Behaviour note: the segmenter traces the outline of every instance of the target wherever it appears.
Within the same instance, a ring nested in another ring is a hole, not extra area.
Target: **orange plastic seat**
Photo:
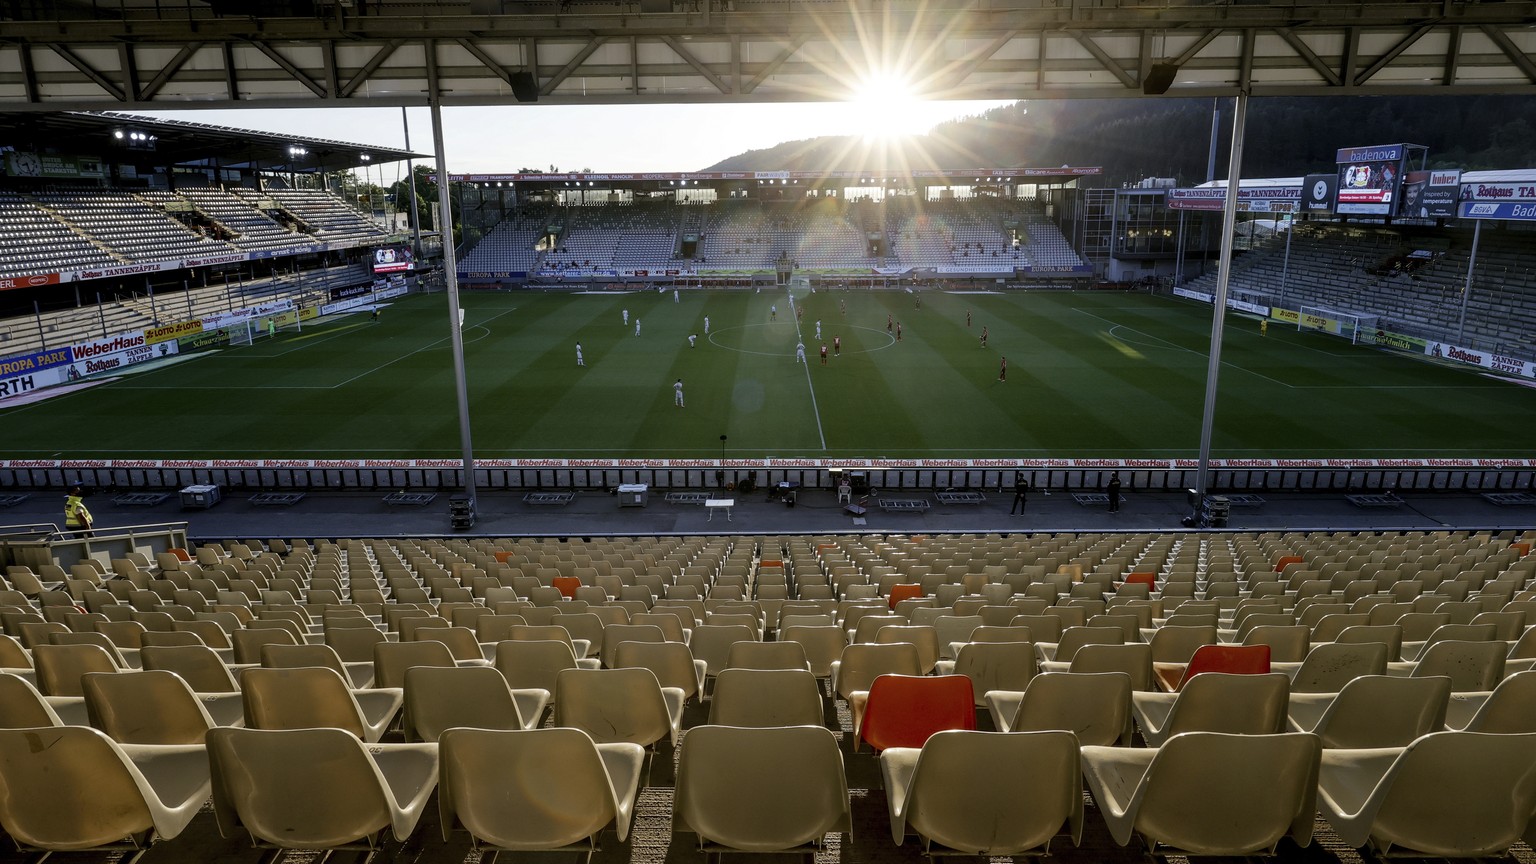
[[[188,551],[183,548],[176,547],[167,550],[170,554],[174,555],[180,560],[184,562],[191,562],[192,558]]]
[[[922,585],[917,583],[903,583],[892,586],[888,599],[889,608],[894,609],[898,603],[904,600],[925,597]]]
[[[576,577],[562,577],[553,577],[551,584],[567,599],[574,599],[577,588],[581,587],[580,579]]]
[[[948,730],[975,730],[975,706],[970,678],[964,675],[920,676],[886,674],[877,677],[872,684],[859,733],[860,738],[878,752],[893,747],[920,747],[936,732]]]
[[[1266,644],[1246,645],[1222,645],[1215,644],[1200,646],[1192,655],[1190,663],[1179,674],[1176,666],[1169,664],[1158,669],[1159,685],[1171,692],[1178,692],[1193,676],[1206,672],[1220,672],[1234,674],[1266,674],[1270,672],[1270,646]]]
[[[1278,573],[1283,572],[1288,565],[1294,563],[1304,563],[1305,559],[1301,556],[1297,555],[1287,555],[1279,558],[1274,565],[1274,571]]]
[[[1144,584],[1152,588],[1156,588],[1156,574],[1151,572],[1134,572],[1127,575],[1124,580],[1124,584]]]

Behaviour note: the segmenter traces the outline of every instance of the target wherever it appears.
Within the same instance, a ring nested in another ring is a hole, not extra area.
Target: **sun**
[[[853,89],[853,97],[849,103],[853,119],[866,139],[886,139],[923,134],[934,125],[929,104],[921,97],[912,81],[900,73],[883,71],[870,73]]]

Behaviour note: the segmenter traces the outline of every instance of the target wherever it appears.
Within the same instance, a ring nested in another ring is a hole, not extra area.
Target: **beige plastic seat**
[[[493,668],[501,672],[509,687],[515,690],[538,689],[548,693],[551,706],[558,701],[558,675],[562,670],[584,668],[597,669],[597,658],[579,661],[575,658],[569,643],[554,640],[540,641],[522,641],[506,640],[497,644]]]
[[[238,693],[239,687],[228,667],[221,660],[214,650],[205,646],[172,646],[158,647],[153,646],[141,650],[140,659],[144,670],[163,670],[172,672],[183,678],[195,693]]]
[[[1068,673],[1036,674],[1023,691],[991,691],[984,696],[996,730],[1003,732],[1019,732],[1061,730],[1073,732],[1084,746],[1091,744],[1110,745],[1123,740],[1130,721],[1132,688],[1130,676],[1123,672],[1089,673]]]
[[[936,668],[937,674],[959,674],[971,678],[976,707],[985,707],[985,694],[992,690],[1023,691],[1036,673],[1036,655],[1032,643],[1024,642],[1003,643],[964,643],[960,645],[958,657],[951,661],[940,661]]]
[[[1271,662],[1299,662],[1303,661],[1310,647],[1311,632],[1309,628],[1298,624],[1281,625],[1275,624],[1260,624],[1250,629],[1242,641],[1243,645],[1265,644],[1271,648]]]
[[[737,644],[756,645],[766,644],[775,645],[780,643],[764,643],[758,640],[755,629],[746,625],[726,625],[710,624],[696,627],[692,629],[688,645],[694,659],[705,663],[705,678],[712,678],[730,665],[729,660],[732,651]],[[801,655],[803,663],[803,648]]]
[[[1012,734],[951,730],[934,733],[921,748],[889,748],[881,753],[880,762],[894,842],[900,846],[909,830],[923,841],[925,855],[950,854],[1002,856],[1048,854],[1051,841],[1065,829],[1075,847],[1080,841],[1083,821],[1082,781],[1077,738],[1068,731],[1052,731]]]
[[[1355,644],[1370,642],[1380,642],[1388,645],[1389,659],[1401,657],[1403,640],[1402,629],[1398,624],[1375,624],[1371,625],[1357,625],[1344,628],[1333,641],[1340,643]]]
[[[261,665],[265,668],[296,668],[310,666],[329,668],[338,673],[350,688],[365,688],[372,685],[374,674],[373,662],[345,664],[333,648],[324,644],[304,644],[300,645],[268,644],[261,648]]]
[[[1430,645],[1412,668],[1412,677],[1446,676],[1451,679],[1453,692],[1479,691],[1491,691],[1502,678],[1508,646],[1502,642],[1481,642],[1441,641]]]
[[[251,729],[278,730],[324,727],[343,729],[368,742],[377,742],[392,723],[403,702],[403,690],[396,688],[378,688],[367,690],[350,690],[340,675],[331,669],[320,667],[302,667],[289,669],[250,668],[241,675],[241,683],[246,724]]]
[[[705,725],[690,730],[679,759],[673,817],[674,831],[694,834],[703,852],[806,852],[822,848],[827,832],[851,832],[851,813],[842,757],[833,733],[824,727],[803,726],[755,729]]]
[[[710,725],[746,727],[765,727],[807,725],[821,725],[824,721],[824,706],[818,682],[808,669],[776,670],[743,669],[729,668],[717,675],[708,721]]]
[[[1364,676],[1348,682],[1335,698],[1324,694],[1291,694],[1288,710],[1290,728],[1295,731],[1317,734],[1326,749],[1359,749],[1377,747],[1403,747],[1425,734],[1441,730],[1444,726],[1451,685],[1447,677],[1408,678],[1389,676]]]
[[[1325,751],[1319,778],[1318,810],[1346,844],[1384,855],[1399,847],[1404,853],[1434,857],[1465,858],[1505,855],[1510,846],[1533,832],[1532,818],[1536,813],[1536,734],[1495,735],[1467,732],[1441,732],[1422,737],[1405,748]]]
[[[603,667],[611,669],[618,668],[617,647],[624,642],[633,641],[656,643],[667,642],[664,631],[656,625],[640,625],[630,624],[605,627],[601,655]]]
[[[80,682],[81,675],[93,672],[116,673],[119,668],[107,651],[96,645],[87,644],[71,645],[46,645],[37,645],[33,650],[33,659],[36,669],[37,687],[45,696],[70,696],[79,697],[84,695]]]
[[[1159,628],[1152,634],[1149,643],[1152,649],[1154,663],[1162,663],[1187,665],[1196,650],[1202,646],[1217,643],[1217,626],[1213,623],[1208,625],[1166,625]]]
[[[920,674],[931,674],[940,658],[940,644],[936,630],[933,626],[923,625],[897,624],[880,627],[876,632],[872,641],[876,644],[891,644],[906,643],[915,645],[918,650]]]
[[[679,736],[684,697],[678,688],[663,688],[649,668],[592,670],[582,669],[560,671],[557,677],[558,697],[555,702],[555,725],[582,729],[599,743],[622,741],[651,747],[664,738],[675,746]]]
[[[777,670],[810,670],[804,646],[797,642],[776,641],[772,642],[736,641],[729,646],[725,669]]]
[[[1536,732],[1536,670],[1514,673],[1503,679],[1493,691],[1484,693],[1466,693],[1454,694],[1450,697],[1445,726],[1450,731],[1483,732],[1493,734],[1519,734]]]
[[[436,744],[365,744],[352,734],[336,727],[270,730],[219,727],[209,731],[206,760],[212,768],[214,812],[221,835],[228,839],[245,833],[257,847],[272,849],[359,850],[368,861],[381,847],[386,830],[398,841],[406,841],[416,827],[437,784],[438,768]],[[282,674],[290,670],[255,670]]]
[[[21,729],[37,727],[89,724],[83,697],[44,697],[29,680],[14,673],[0,673],[0,729]]]
[[[831,675],[832,691],[847,701],[856,692],[867,692],[874,679],[882,674],[921,675],[921,662],[917,646],[903,642],[890,644],[856,643],[847,646],[839,660],[832,664]]]
[[[1036,641],[1035,646],[1041,662],[1057,661],[1069,663],[1082,646],[1090,644],[1124,644],[1126,640],[1123,629],[1116,627],[1097,627],[1076,626],[1064,628],[1059,640],[1055,642]]]
[[[1280,733],[1285,727],[1290,679],[1282,673],[1252,674],[1236,674],[1210,672],[1192,676],[1178,693],[1134,692],[1131,698],[1133,716],[1148,744],[1156,748],[1177,734],[1193,731],[1256,735]]]
[[[600,832],[613,829],[620,843],[626,840],[634,811],[644,759],[644,748],[632,743],[595,743],[583,731],[572,729],[494,730],[455,728],[445,730],[440,737],[439,807],[444,838],[451,841],[454,828],[462,827],[472,835],[472,853],[502,850],[595,852]]]
[[[1315,644],[1300,664],[1290,667],[1284,664],[1277,664],[1276,669],[1293,677],[1291,688],[1293,693],[1336,693],[1349,681],[1363,675],[1386,675],[1389,658],[1389,646],[1380,642],[1367,642],[1355,644],[1334,642]]]
[[[614,647],[613,658],[617,668],[643,668],[651,670],[663,687],[674,687],[683,691],[685,702],[701,698],[708,665],[703,661],[694,659],[688,645],[681,642],[668,641],[657,643],[625,640]]]
[[[416,666],[453,667],[459,665],[454,659],[451,651],[444,643],[432,640],[410,642],[379,642],[374,647],[374,668],[373,683],[376,688],[403,688],[406,670]]]
[[[0,824],[22,851],[122,851],[124,864],[134,863],[157,841],[175,839],[201,810],[210,795],[209,763],[203,747],[119,745],[98,730],[81,726],[0,730],[0,789]]]
[[[1116,843],[1129,846],[1133,834],[1141,834],[1149,852],[1161,855],[1223,855],[1273,854],[1280,839],[1290,835],[1300,847],[1310,844],[1314,824],[1321,746],[1316,736],[1302,733],[1252,735],[1209,732],[1188,732],[1174,736],[1155,749],[1084,746],[1081,755],[1085,779]]]
[[[530,623],[522,625],[513,625],[508,628],[508,632],[503,641],[564,641],[571,649],[573,654],[578,660],[588,658],[590,644],[586,639],[574,640],[567,629],[551,624],[534,624]],[[524,612],[523,617],[528,617]]]
[[[837,625],[824,626],[786,626],[779,632],[779,641],[799,643],[803,648],[812,673],[820,680],[830,679],[832,666],[841,659],[841,655],[848,644],[846,631]]]
[[[1123,643],[1119,644],[1091,644],[1082,646],[1074,655],[1071,663],[1063,664],[1058,661],[1041,664],[1041,671],[1092,673],[1121,671],[1131,676],[1133,690],[1150,691],[1156,688],[1151,646],[1146,643]]]
[[[172,672],[152,670],[106,674],[94,673],[83,676],[84,699],[91,725],[103,731],[120,744],[165,745],[203,745],[206,731],[218,724],[204,703],[208,697],[199,698],[181,678]],[[240,700],[233,693],[222,697],[227,704],[221,715],[231,718]]]
[[[481,666],[459,667],[418,666],[407,670],[404,689],[405,729],[408,740],[437,741],[444,730],[456,727],[497,730],[518,730],[535,728],[543,716],[549,697],[548,691],[534,689],[512,690],[500,672],[493,668]]]

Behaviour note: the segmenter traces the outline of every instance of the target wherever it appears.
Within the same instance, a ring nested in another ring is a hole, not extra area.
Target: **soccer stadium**
[[[1536,95],[1536,15],[1528,2],[1009,0],[980,7],[922,0],[17,0],[0,6],[0,501],[11,520],[0,533],[0,861],[230,862],[583,860],[589,864],[684,864],[762,855],[827,864],[911,864],[935,856],[1107,863],[1157,859],[1352,864],[1391,857],[1536,862],[1536,172],[1521,106],[1444,137],[1450,102]],[[944,121],[918,143],[903,139],[932,105],[1008,105]],[[1064,108],[1116,100],[1131,106],[1102,126],[1070,125]],[[1439,105],[1418,139],[1386,114]],[[1342,126],[1304,112],[1313,98],[1360,114]],[[715,134],[748,152],[691,163]],[[839,112],[866,136],[828,132]]]

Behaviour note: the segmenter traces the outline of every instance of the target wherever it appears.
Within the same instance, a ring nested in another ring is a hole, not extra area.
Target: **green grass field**
[[[588,295],[512,293],[466,295],[464,338],[474,450],[482,458],[708,458],[720,456],[723,433],[728,457],[1171,458],[1197,454],[1211,309],[1179,301],[1118,293],[940,294],[822,292],[800,299],[809,366],[794,362],[798,326],[784,290],[769,292],[683,292]],[[365,313],[336,318],[247,347],[200,355],[27,406],[0,410],[0,452],[12,458],[451,458],[460,452],[445,295],[413,296],[386,309],[377,325]],[[1536,390],[1479,374],[1349,345],[1341,339],[1272,325],[1264,337],[1253,319],[1229,317],[1212,455],[1219,458],[1527,457],[1536,425]],[[820,366],[814,331],[819,318],[825,343],[841,335],[842,353]],[[683,378],[688,407],[674,408],[672,384]],[[887,334],[887,316],[903,325],[900,343]],[[578,340],[587,365],[575,366]],[[1006,354],[1007,382],[996,380]],[[978,344],[984,326],[991,346]]]

